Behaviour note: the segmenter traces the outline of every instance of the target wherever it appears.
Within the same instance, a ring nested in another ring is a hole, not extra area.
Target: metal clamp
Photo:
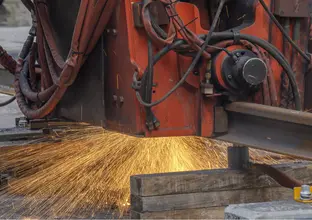
[[[135,72],[133,76],[133,80],[132,87],[135,91],[139,91],[141,88],[142,83],[141,82],[140,80],[137,80],[138,72]]]
[[[308,185],[303,185],[300,187],[295,187],[294,190],[294,200],[301,203],[312,203],[312,187]]]

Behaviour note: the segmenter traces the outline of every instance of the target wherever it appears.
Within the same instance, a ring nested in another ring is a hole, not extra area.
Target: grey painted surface
[[[22,47],[24,42],[27,38],[30,27],[1,27],[0,25],[0,44],[10,55],[16,59]],[[14,79],[13,75],[8,72],[8,71],[4,70],[2,66],[0,64],[0,85],[11,86],[12,86],[13,81]]]
[[[225,219],[249,219],[247,220],[256,219],[312,219],[312,206],[308,204],[299,203],[294,201],[276,201],[278,202],[258,203],[249,204],[231,205],[225,209]]]
[[[28,34],[30,27],[28,26],[26,27],[0,27],[0,45],[11,55],[15,58],[18,56],[20,50],[28,35]]]
[[[116,210],[103,210],[103,212],[93,214],[91,211],[87,212],[86,211],[84,216],[78,215],[73,214],[72,216],[55,216],[52,209],[48,208],[39,213],[35,206],[32,206],[32,202],[30,199],[26,199],[20,196],[13,196],[8,194],[6,195],[0,195],[0,219],[118,219],[120,218],[129,219],[129,215],[127,213],[122,217],[120,217],[120,213]],[[43,203],[47,201],[42,200]],[[34,214],[34,210],[35,212],[37,214]],[[84,210],[79,210],[82,211]]]
[[[23,116],[19,109],[17,104],[15,100],[14,102],[4,107],[0,107],[0,129],[3,128],[11,128],[15,126],[15,118]],[[3,102],[9,99],[11,97],[6,95],[0,94],[0,102]]]
[[[11,55],[15,58],[17,58],[22,46],[28,35],[30,23],[30,17],[29,13],[22,4],[20,0],[5,0],[4,4],[0,6],[0,45]],[[16,101],[5,107],[0,107],[0,128],[10,128],[15,126],[15,118],[23,116],[17,105]],[[2,84],[6,87],[12,87],[14,77],[0,66],[0,91],[5,91],[8,89],[3,89]],[[10,96],[0,94],[0,102],[4,102],[10,98]]]
[[[31,17],[29,12],[24,6],[20,0],[5,0],[3,4],[4,5],[0,5],[0,26],[30,26],[31,24]]]

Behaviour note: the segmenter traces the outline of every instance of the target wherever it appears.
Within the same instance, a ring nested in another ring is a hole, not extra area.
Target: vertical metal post
[[[228,147],[228,168],[233,169],[243,169],[248,167],[249,163],[249,151],[248,147],[235,145],[232,147]]]
[[[9,175],[5,174],[0,174],[0,191],[1,189],[1,188],[6,186],[8,183]]]

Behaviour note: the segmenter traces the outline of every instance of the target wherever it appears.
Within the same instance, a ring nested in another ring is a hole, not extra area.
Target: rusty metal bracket
[[[264,164],[261,164],[251,163],[251,169],[254,169],[255,171],[259,171],[263,173],[264,173],[272,178],[280,185],[287,188],[294,189],[295,187],[299,187],[304,184],[303,183],[303,182],[293,178],[285,173],[277,169],[272,166]]]
[[[228,118],[227,113],[222,106],[216,106],[214,109],[214,116],[215,114],[214,121],[214,132],[217,133],[224,133],[228,131]]]
[[[229,125],[227,133],[216,137],[215,138],[220,140],[234,143],[240,145],[288,155],[295,156],[307,159],[312,160],[312,113],[295,111],[291,110],[268,106],[250,103],[237,102],[225,106],[225,110],[227,111]]]
[[[279,16],[282,17],[289,17],[306,18],[310,16],[310,6],[309,8],[310,1],[308,0],[275,0],[274,14]]]

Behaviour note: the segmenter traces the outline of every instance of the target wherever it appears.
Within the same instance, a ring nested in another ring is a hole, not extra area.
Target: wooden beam
[[[217,207],[230,205],[231,204],[250,203],[259,202],[281,200],[287,200],[292,199],[293,195],[292,190],[281,187],[271,187],[269,188],[248,189],[244,190],[218,191],[210,192],[196,193],[178,194],[158,196],[140,197],[132,195],[131,198],[131,210],[141,213],[148,212],[155,212],[177,210],[181,210],[196,209]]]
[[[134,219],[224,219],[224,211],[225,207],[219,207],[217,208],[208,208],[198,209],[178,210],[169,211],[153,212],[149,212],[141,213],[133,211],[131,211],[131,218]]]
[[[213,192],[228,191],[250,189],[258,188],[277,187],[279,186],[273,179],[262,173],[249,172],[236,170],[223,169],[221,170],[212,170],[188,172],[144,175],[132,176],[130,182],[132,196],[145,197],[167,195],[183,194],[196,193]],[[309,163],[297,163],[293,164],[276,165],[275,167],[289,175],[308,184],[312,182],[312,165]]]

